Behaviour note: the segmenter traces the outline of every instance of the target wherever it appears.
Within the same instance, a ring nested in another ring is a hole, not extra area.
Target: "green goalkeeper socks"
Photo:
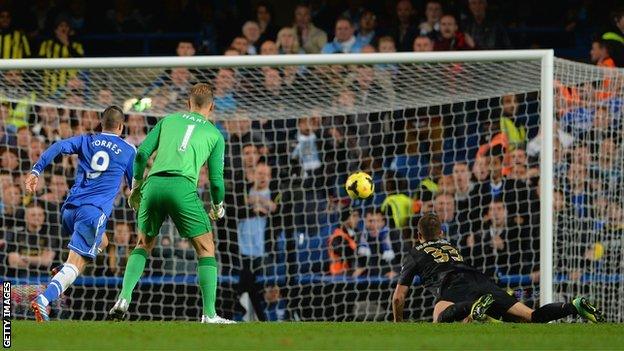
[[[198,279],[202,295],[203,305],[203,315],[213,318],[216,314],[215,305],[216,301],[217,279],[217,265],[215,257],[203,257],[199,259],[197,270]]]
[[[131,301],[132,293],[142,274],[144,270],[148,256],[147,250],[141,248],[137,248],[132,251],[129,257],[123,279],[122,291],[121,292],[120,297],[130,302]]]

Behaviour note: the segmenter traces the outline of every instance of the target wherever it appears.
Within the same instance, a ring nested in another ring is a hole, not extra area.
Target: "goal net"
[[[482,270],[519,299],[532,306],[540,302],[540,225],[551,226],[554,240],[553,291],[555,301],[584,293],[606,310],[610,321],[622,321],[624,305],[620,302],[624,216],[620,194],[622,165],[620,138],[622,73],[555,59],[554,223],[540,223],[540,88],[542,68],[540,58],[424,61],[369,59],[315,63],[245,59],[206,65],[198,59],[182,66],[174,59],[150,68],[59,68],[3,70],[0,82],[0,148],[2,192],[1,255],[4,279],[12,281],[16,318],[29,318],[28,301],[48,283],[50,270],[66,259],[69,236],[60,232],[60,205],[75,181],[75,157],[59,157],[46,171],[36,195],[26,197],[21,180],[44,149],[56,140],[81,133],[99,131],[99,112],[110,104],[121,105],[127,113],[126,141],[138,146],[155,123],[168,113],[184,110],[187,91],[194,82],[210,82],[214,88],[216,124],[226,138],[226,219],[214,225],[220,274],[217,307],[220,315],[240,320],[391,320],[390,299],[402,257],[413,243],[413,225],[421,213],[435,211],[441,218],[446,237],[459,247],[465,260]],[[131,319],[197,320],[201,313],[201,298],[196,282],[196,258],[191,243],[180,238],[171,222],[166,221],[134,295],[130,311]],[[108,222],[109,246],[52,308],[52,318],[103,319],[119,293],[126,261],[136,241],[135,213],[125,204],[128,188],[122,188]],[[371,200],[349,200],[343,186],[348,174],[359,169],[371,174],[377,190]],[[416,278],[406,306],[406,318],[430,321],[434,300]],[[208,175],[203,169],[197,190],[205,205],[209,205]]]
[[[555,299],[568,299],[580,295],[586,295],[597,302],[611,322],[624,322],[624,305],[621,301],[624,291],[623,279],[624,259],[624,217],[622,193],[624,183],[623,172],[623,148],[622,119],[624,115],[623,71],[618,69],[606,69],[559,60],[556,65],[555,88],[554,189],[554,239]]]

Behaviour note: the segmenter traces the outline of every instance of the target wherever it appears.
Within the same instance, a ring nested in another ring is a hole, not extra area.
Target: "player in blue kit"
[[[111,106],[104,110],[101,118],[102,132],[98,134],[86,134],[59,141],[50,146],[42,155],[25,181],[27,191],[31,193],[35,192],[40,174],[60,154],[68,155],[75,154],[80,158],[74,184],[62,208],[62,231],[64,235],[72,235],[69,245],[69,255],[61,270],[54,276],[44,292],[31,302],[31,307],[38,322],[49,321],[47,308],[50,303],[58,298],[74,281],[83,271],[88,262],[96,257],[103,240],[107,221],[111,213],[114,199],[119,191],[122,179],[124,175],[129,186],[133,176],[133,165],[136,149],[120,137],[124,127],[124,113],[118,106]]]

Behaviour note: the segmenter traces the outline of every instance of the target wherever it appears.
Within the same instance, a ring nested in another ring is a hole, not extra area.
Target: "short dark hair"
[[[295,10],[295,11],[299,8],[305,8],[309,10],[310,10],[310,5],[306,3],[300,3],[296,5]]]
[[[414,42],[417,40],[415,39],[421,38],[426,39],[432,42],[434,42],[433,38],[431,36],[427,35],[419,35],[414,38]]]
[[[256,3],[255,10],[256,13],[259,7],[264,7],[271,16],[273,16],[273,9],[271,5],[268,2],[264,1],[258,1],[260,2]]]
[[[496,145],[495,145],[488,150],[488,155],[489,157],[500,158],[502,159],[504,156],[505,152],[503,146],[499,144],[498,144]]]
[[[606,40],[601,37],[595,37],[592,42],[593,45],[593,43],[597,43],[600,47],[602,49],[606,49],[608,56],[610,57],[614,56],[612,54],[614,50],[614,44],[610,41]],[[616,45],[620,45],[619,43]]]
[[[14,154],[16,156],[18,156],[18,150],[15,148],[8,146],[4,146],[0,147],[0,155],[5,153],[6,152],[10,152]]]
[[[200,108],[207,106],[213,102],[213,93],[212,86],[206,83],[197,83],[190,89],[189,94],[189,99],[192,105]]]
[[[63,14],[59,14],[55,19],[53,28],[56,29],[60,26],[61,23],[66,23],[71,29],[71,23],[70,19],[67,15]]]
[[[258,148],[256,144],[250,141],[246,140],[245,141],[242,146],[241,149],[242,150],[248,147],[251,147]]]
[[[196,42],[194,38],[189,37],[186,37],[179,39],[176,44],[176,48],[179,44],[184,43],[188,43],[192,45],[195,47]],[[124,222],[122,222],[126,224],[128,223]]]
[[[393,37],[388,35],[384,36],[381,36],[378,40],[378,44],[380,44],[382,42],[393,42],[391,43],[395,44],[395,41]]]
[[[624,17],[624,7],[618,7],[620,8],[616,8],[615,10],[611,12],[611,17],[614,22],[617,22],[623,15]]]
[[[606,46],[606,43],[604,39],[600,36],[594,36],[592,39],[592,43],[596,43],[601,44],[599,45],[603,47]]]
[[[117,129],[119,125],[123,125],[124,121],[124,114],[121,108],[115,105],[111,105],[104,110],[102,114],[102,118],[101,122],[103,130],[112,130]]]
[[[361,16],[361,17],[365,15],[366,14],[373,14],[371,15],[376,16],[376,13],[370,8],[366,8],[362,11]]]
[[[351,27],[354,27],[354,24],[352,20],[348,17],[344,16],[341,16],[336,19],[335,23],[337,23],[341,21],[345,21],[348,22]]]
[[[343,223],[347,221],[351,216],[354,213],[360,214],[360,210],[356,208],[352,208],[346,207],[340,212],[340,222]]]
[[[36,201],[34,201],[29,204],[25,206],[26,210],[32,209],[35,208],[39,208],[45,211],[44,207],[38,202]]]
[[[385,174],[384,181],[385,191],[389,194],[398,193],[402,193],[408,189],[408,185],[406,180],[398,175],[397,175],[395,171],[387,171]]]
[[[442,5],[442,0],[427,0],[425,3],[425,7],[430,3],[436,3],[441,5],[442,7],[443,3]]]
[[[428,213],[423,215],[418,222],[418,228],[419,234],[422,239],[426,241],[434,240],[440,236],[441,228],[441,224],[439,219],[436,214],[432,213]]]
[[[506,206],[506,205],[502,197],[500,196],[493,196],[491,200],[489,205],[491,206],[492,204],[496,203],[500,203]]]
[[[453,18],[457,23],[457,16],[451,13],[445,13],[443,14],[442,14],[441,18],[445,17],[449,17]]]
[[[370,207],[366,210],[365,215],[374,215],[378,214],[383,216],[383,214],[379,207]]]

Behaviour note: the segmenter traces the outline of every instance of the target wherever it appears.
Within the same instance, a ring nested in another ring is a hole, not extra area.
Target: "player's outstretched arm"
[[[226,214],[223,206],[223,202],[225,194],[224,175],[224,160],[225,144],[223,136],[219,135],[216,143],[208,159],[209,178],[210,182],[210,188],[212,203],[210,214],[211,219],[216,220],[221,218]]]
[[[417,271],[416,268],[417,266],[415,261],[411,254],[409,254],[404,256],[401,270],[398,282],[392,298],[393,313],[395,322],[403,322],[403,315],[405,300],[410,287],[413,283]]]
[[[74,137],[58,141],[53,144],[43,152],[39,159],[33,167],[30,174],[26,177],[25,181],[26,191],[31,194],[35,192],[38,182],[38,177],[51,162],[60,154],[75,154],[79,149],[81,144],[82,136],[76,136]]]
[[[393,295],[392,302],[394,322],[403,322],[403,314],[405,301],[407,293],[409,289],[409,286],[398,284],[397,285]]]

